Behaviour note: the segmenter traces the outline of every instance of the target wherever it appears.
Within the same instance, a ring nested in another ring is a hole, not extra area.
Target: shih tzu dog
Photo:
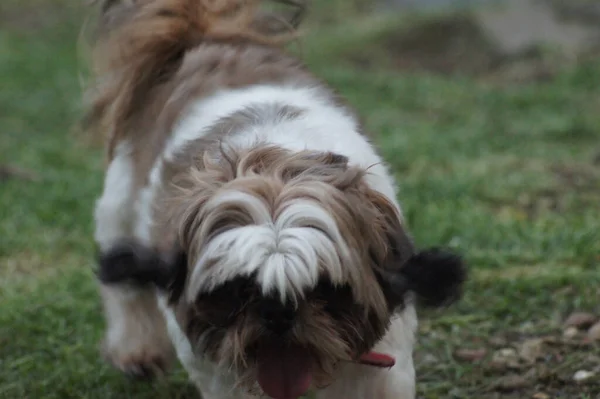
[[[459,296],[466,272],[460,257],[439,249],[416,250],[403,219],[392,177],[349,106],[282,48],[299,19],[299,12],[279,14],[252,0],[103,0],[92,63],[97,79],[91,88],[89,127],[106,135],[108,161],[103,192],[95,209],[95,237],[100,251],[98,272],[107,325],[103,348],[107,360],[126,373],[144,377],[164,372],[176,355],[205,399],[236,399],[260,397],[295,399],[312,389],[319,399],[410,399],[415,397],[415,374],[412,357],[417,321],[415,301],[434,306],[447,304]],[[279,1],[301,10],[296,0]]]

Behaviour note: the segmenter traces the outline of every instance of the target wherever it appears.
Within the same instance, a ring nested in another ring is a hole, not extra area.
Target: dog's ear
[[[414,292],[422,305],[432,307],[439,307],[450,304],[460,298],[467,273],[466,267],[461,257],[449,251],[438,248],[432,248],[416,252],[413,241],[400,221],[395,207],[388,201],[377,197],[375,203],[382,217],[384,234],[386,245],[385,255],[378,257],[376,272],[377,277],[390,308],[394,309],[403,305],[408,292]]]
[[[403,304],[407,292],[415,292],[420,303],[429,307],[439,307],[451,304],[461,298],[463,285],[467,276],[467,271],[461,257],[451,252],[438,248],[431,248],[416,253],[409,258],[401,267],[392,269],[387,268],[379,272],[379,280],[390,307],[394,309]]]
[[[98,256],[99,267],[97,275],[101,282],[108,285],[122,283],[127,283],[138,286],[151,285],[168,295],[170,303],[177,301],[183,292],[187,273],[187,257],[184,251],[175,251],[169,254],[162,253],[133,240],[119,242]]]
[[[467,269],[461,257],[454,253],[440,248],[430,248],[416,253],[400,268],[400,274],[408,287],[409,290],[415,292],[423,305],[431,307],[439,307],[451,304],[459,299],[462,294],[462,289],[467,276]]]

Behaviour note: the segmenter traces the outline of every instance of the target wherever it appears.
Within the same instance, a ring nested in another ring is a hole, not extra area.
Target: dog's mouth
[[[257,359],[258,364],[257,377],[258,382],[264,393],[274,399],[296,399],[305,394],[309,389],[312,383],[314,359],[309,350],[298,345],[287,345],[274,341],[268,343],[264,343],[258,348]]]
[[[285,344],[274,340],[263,344],[258,347],[257,358],[258,367],[257,376],[258,382],[265,394],[274,399],[296,399],[304,395],[310,389],[313,378],[314,357],[308,349],[296,344]],[[390,368],[394,366],[396,360],[389,355],[375,352],[367,352],[359,357],[355,362],[364,365],[382,368]]]

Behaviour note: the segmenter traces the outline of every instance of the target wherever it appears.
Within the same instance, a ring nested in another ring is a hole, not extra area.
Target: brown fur
[[[92,65],[96,81],[89,91],[90,109],[86,118],[86,126],[107,135],[109,161],[112,157],[116,144],[129,136],[142,134],[152,140],[152,135],[148,134],[169,99],[180,86],[182,81],[195,84],[179,93],[181,97],[207,95],[218,87],[228,86],[235,87],[279,75],[290,76],[302,69],[297,61],[282,55],[280,47],[294,37],[294,32],[274,31],[272,22],[277,16],[262,13],[259,7],[261,0],[104,0],[93,54]],[[193,49],[201,55],[188,57]],[[163,136],[169,126],[163,126]],[[166,117],[167,121],[172,121],[174,117]],[[176,108],[177,115],[183,108]],[[186,62],[187,58],[193,58],[192,62]]]

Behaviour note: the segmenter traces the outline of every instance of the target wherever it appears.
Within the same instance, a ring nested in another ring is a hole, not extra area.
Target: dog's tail
[[[109,148],[113,147],[110,142],[119,136],[119,131],[126,131],[129,120],[143,100],[152,90],[176,71],[186,52],[206,40],[237,42],[251,42],[266,45],[281,45],[292,39],[305,9],[303,0],[271,0],[270,3],[280,3],[291,6],[289,15],[282,13],[266,12],[263,6],[266,0],[96,0],[100,5],[100,17],[92,54],[92,70],[97,80],[91,90],[91,104],[85,123],[88,128],[109,133]]]

